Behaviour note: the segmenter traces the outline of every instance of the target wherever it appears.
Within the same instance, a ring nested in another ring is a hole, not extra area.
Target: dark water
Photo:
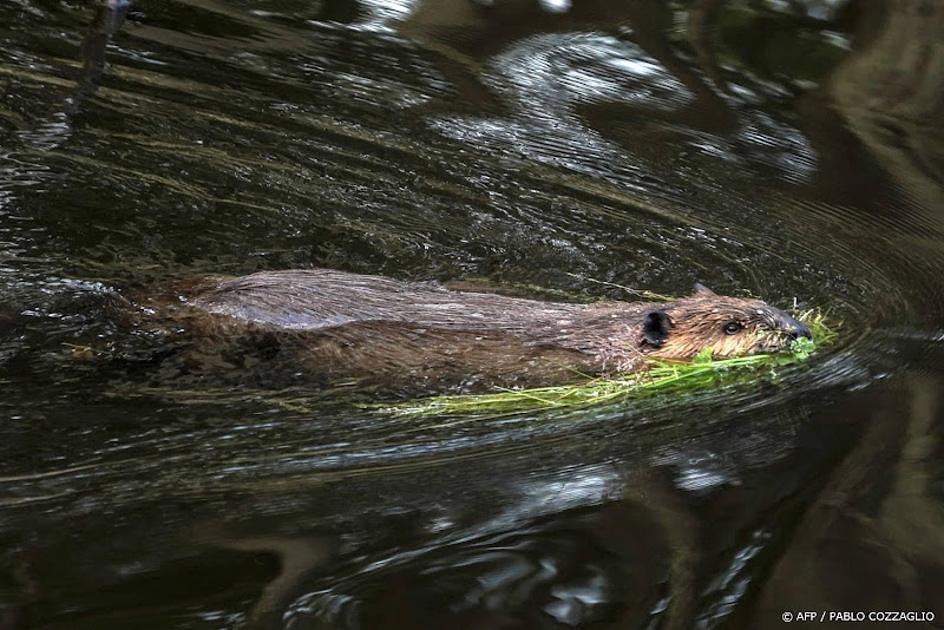
[[[134,4],[4,0],[0,13],[0,628],[781,628],[783,611],[914,611],[939,617],[907,627],[944,627],[944,48],[944,5],[931,0],[545,1],[140,0]],[[720,292],[758,295],[781,307],[819,305],[844,321],[842,343],[770,383],[673,401],[501,418],[404,418],[362,407],[397,395],[348,385],[313,386],[291,374],[183,373],[159,361],[160,341],[114,317],[115,297],[179,277],[314,266],[413,279],[485,279],[492,284],[541,286],[595,298],[626,296],[591,279],[680,295],[698,279]]]

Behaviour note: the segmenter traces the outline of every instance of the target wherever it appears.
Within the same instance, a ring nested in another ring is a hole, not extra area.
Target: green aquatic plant
[[[385,411],[406,415],[424,416],[481,413],[502,415],[537,410],[579,408],[628,399],[671,393],[676,394],[694,393],[716,385],[738,382],[765,375],[776,377],[776,368],[807,360],[817,348],[835,343],[841,322],[830,320],[827,315],[817,310],[807,310],[796,315],[812,331],[813,339],[799,338],[793,341],[788,353],[754,355],[725,359],[713,359],[709,348],[688,362],[650,361],[645,369],[630,374],[595,378],[580,374],[583,380],[566,385],[516,389],[500,388],[494,393],[448,395],[436,396],[384,407]]]

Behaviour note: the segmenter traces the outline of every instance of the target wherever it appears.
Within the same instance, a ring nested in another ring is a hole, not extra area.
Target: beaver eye
[[[731,335],[735,334],[744,328],[739,322],[732,321],[724,325],[723,329],[726,334]]]

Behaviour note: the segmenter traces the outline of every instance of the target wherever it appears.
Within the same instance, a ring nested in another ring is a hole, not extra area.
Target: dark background
[[[944,376],[944,143],[944,3],[901,0],[494,1],[333,1],[141,0],[133,4],[10,0],[0,6],[0,628],[781,628],[783,611],[931,610],[944,620],[944,425],[940,398]],[[554,288],[589,299],[626,297],[600,281],[682,295],[698,280],[725,294],[757,295],[780,307],[817,306],[843,322],[841,342],[771,381],[692,397],[505,418],[405,418],[361,406],[396,399],[398,393],[300,383],[293,375],[183,373],[159,361],[160,339],[115,314],[120,298],[178,278],[313,265],[411,279],[483,279],[496,285]]]

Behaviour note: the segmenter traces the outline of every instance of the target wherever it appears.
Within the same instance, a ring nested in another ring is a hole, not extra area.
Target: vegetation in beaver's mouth
[[[798,313],[797,319],[807,325],[813,334],[813,339],[799,338],[793,342],[789,353],[755,355],[726,359],[712,359],[710,351],[702,353],[689,362],[652,361],[647,369],[623,376],[597,377],[584,376],[584,380],[568,385],[521,389],[501,389],[493,393],[436,396],[384,407],[382,411],[419,416],[475,413],[506,414],[536,410],[577,408],[657,394],[677,394],[692,393],[706,388],[747,378],[756,373],[776,378],[776,368],[806,360],[817,348],[835,343],[841,322],[830,320],[823,312],[813,309]]]

